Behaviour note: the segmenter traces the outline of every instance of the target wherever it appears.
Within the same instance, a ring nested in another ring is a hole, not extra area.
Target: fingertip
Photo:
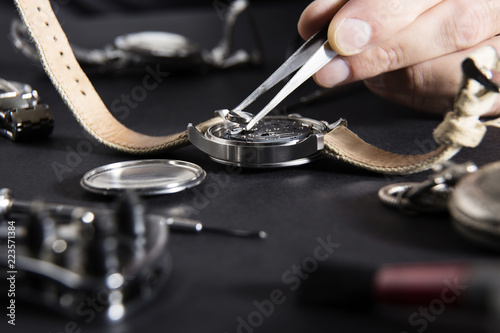
[[[313,78],[314,82],[319,86],[323,88],[329,88],[331,87],[327,87],[322,84],[317,78],[317,74],[314,74],[312,78]]]
[[[338,85],[345,82],[350,78],[351,74],[351,70],[349,64],[343,58],[337,57],[324,66],[321,70],[317,72],[315,76],[315,80],[319,85],[323,87],[330,88]]]

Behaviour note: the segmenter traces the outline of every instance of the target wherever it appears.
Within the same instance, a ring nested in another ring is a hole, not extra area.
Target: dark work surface
[[[59,8],[63,11],[79,16],[86,15],[109,15],[110,12],[133,13],[141,12],[142,13],[152,12],[160,10],[198,7],[198,8],[218,6],[223,6],[229,3],[229,0],[50,0],[53,6]],[[251,4],[259,3],[274,4],[291,3],[293,2],[307,4],[307,2],[302,0],[252,0]],[[0,4],[0,8],[8,6],[15,7],[11,1]]]
[[[169,248],[173,259],[173,273],[167,287],[148,305],[119,324],[110,327],[78,320],[78,328],[86,332],[237,332],[240,318],[247,319],[256,309],[254,301],[268,300],[272,291],[279,288],[287,298],[253,332],[417,332],[417,327],[410,325],[408,318],[418,307],[402,310],[380,308],[368,313],[345,312],[301,303],[287,278],[291,269],[312,255],[320,237],[339,244],[329,260],[341,260],[359,264],[488,259],[496,258],[495,254],[475,246],[455,233],[445,215],[409,216],[383,206],[376,197],[378,189],[391,182],[424,180],[428,173],[404,177],[387,177],[358,170],[326,158],[305,166],[275,170],[246,170],[232,173],[191,146],[156,157],[187,160],[201,165],[208,173],[208,179],[197,188],[180,193],[144,199],[149,211],[180,214],[202,220],[206,225],[267,230],[269,239],[262,241],[207,234],[196,235],[171,233]],[[101,204],[110,200],[86,192],[78,185],[82,175],[91,169],[109,163],[142,158],[122,154],[97,144],[86,136],[41,70],[13,50],[7,38],[10,19],[16,16],[14,9],[0,12],[0,77],[29,83],[38,90],[44,103],[49,103],[56,120],[55,130],[50,139],[32,143],[13,143],[4,138],[0,140],[0,186],[10,188],[18,199],[42,198],[49,202]],[[271,73],[284,60],[287,49],[296,36],[296,22],[304,5],[256,6],[254,12],[266,47],[266,67],[199,74],[172,74],[121,121],[135,130],[154,135],[168,134],[184,130],[188,122],[198,123],[211,117],[213,110],[234,107]],[[349,122],[349,127],[369,143],[397,153],[417,153],[432,149],[432,131],[441,119],[414,112],[380,99],[366,90],[352,95],[340,96],[325,103],[297,110],[308,117],[333,121],[344,116]],[[207,48],[216,43],[220,34],[220,20],[213,9],[159,12],[145,16],[118,16],[78,19],[68,16],[59,17],[71,41],[86,47],[100,47],[120,33],[154,29],[182,33]],[[64,332],[67,319],[28,305],[18,308],[17,325],[6,329],[15,332]],[[137,75],[94,77],[90,78],[107,106],[142,83],[145,72]],[[449,309],[428,326],[426,332],[481,332],[477,317],[458,314]],[[497,130],[491,130],[478,148],[462,150],[454,160],[458,162],[473,161],[480,165],[497,160],[500,153]],[[287,104],[294,101],[317,88],[310,82],[288,99]],[[90,147],[92,152],[76,160],[71,160],[72,152]],[[53,168],[55,162],[70,165],[70,171],[59,175]],[[239,44],[245,45],[249,38],[240,38]],[[5,327],[6,319],[2,315],[0,327]]]

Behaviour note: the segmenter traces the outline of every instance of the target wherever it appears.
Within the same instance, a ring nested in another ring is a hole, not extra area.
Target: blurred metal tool
[[[29,202],[14,200],[8,189],[0,189],[0,264],[1,272],[0,287],[5,288],[8,281],[5,275],[16,278],[23,287],[16,290],[16,298],[58,312],[70,318],[75,318],[85,300],[96,297],[96,293],[102,297],[99,303],[101,309],[95,314],[96,319],[111,322],[116,322],[149,303],[166,283],[172,270],[170,254],[167,247],[169,236],[169,228],[154,217],[144,215],[143,209],[134,193],[130,192],[118,199],[113,209],[52,204],[37,201]]]
[[[253,238],[266,239],[268,235],[267,232],[260,230],[255,231],[238,229],[226,228],[203,225],[200,221],[185,218],[175,217],[170,217],[163,220],[169,227],[170,225],[171,230],[175,230],[191,232],[199,233],[203,231],[214,233],[239,237],[249,238]]]
[[[263,83],[241,103],[230,112],[236,115],[244,110],[259,97],[298,69],[298,71],[266,106],[246,125],[245,130],[249,130],[280,103],[286,97],[314,74],[330,61],[337,56],[337,53],[331,49],[328,43],[327,34],[328,28],[324,28],[307,41],[282,65]]]
[[[78,213],[86,216],[105,215],[114,215],[114,210],[109,208],[86,207],[73,205],[68,205],[40,202],[21,201],[13,198],[10,190],[5,188],[0,190],[0,216],[12,213],[21,213],[30,214],[33,210],[34,205],[42,209],[50,215],[61,217],[71,217]],[[266,239],[268,234],[265,231],[259,230],[254,231],[219,227],[214,227],[202,224],[200,221],[196,220],[179,217],[167,217],[156,214],[146,214],[140,200],[133,204],[129,203],[130,208],[142,211],[141,215],[145,215],[145,217],[157,220],[169,226],[171,230],[185,231],[199,233],[203,231],[222,234],[239,237]],[[0,237],[2,234],[2,230],[0,230]]]

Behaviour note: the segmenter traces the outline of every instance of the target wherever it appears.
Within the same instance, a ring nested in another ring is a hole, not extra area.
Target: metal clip
[[[18,108],[11,110],[0,110],[0,133],[11,140],[16,141],[47,136],[52,133],[54,125],[54,120],[49,108],[48,105],[43,104],[28,108]]]
[[[378,196],[383,203],[400,209],[407,212],[436,212],[447,211],[447,202],[458,181],[467,175],[474,172],[478,169],[474,163],[470,162],[462,164],[456,164],[452,162],[447,162],[434,168],[435,173],[431,175],[428,179],[420,183],[414,182],[391,184],[379,189]]]

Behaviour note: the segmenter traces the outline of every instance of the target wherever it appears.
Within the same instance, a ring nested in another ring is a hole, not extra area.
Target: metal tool
[[[37,201],[30,202],[13,199],[10,189],[0,189],[0,216],[15,213],[20,213],[31,214],[34,208],[41,209],[49,215],[72,218],[76,216],[83,220],[93,220],[95,216],[101,215],[104,216],[110,216],[114,214],[113,209],[60,204],[48,203]],[[203,224],[199,221],[180,217],[167,217],[154,214],[146,214],[146,218],[157,220],[164,224],[169,226],[171,230],[185,231],[199,233],[203,231],[228,235],[240,237],[266,239],[267,233],[261,230],[246,230],[208,226]],[[0,237],[5,230],[0,230]],[[139,201],[135,206],[141,206]],[[130,230],[135,229],[130,226]]]
[[[185,218],[177,217],[173,217],[165,218],[161,217],[163,221],[166,225],[170,226],[172,230],[184,231],[191,232],[199,233],[203,231],[225,235],[238,236],[236,237],[253,238],[266,239],[268,236],[267,232],[263,231],[256,231],[237,229],[217,227],[204,225],[199,221]]]
[[[153,216],[144,215],[142,207],[133,192],[129,192],[118,200],[115,209],[88,208],[75,206],[47,204],[40,201],[26,202],[14,200],[7,189],[2,189],[0,195],[0,267],[5,274],[16,279],[23,287],[16,290],[16,299],[35,304],[61,313],[71,318],[78,317],[81,306],[87,300],[97,297],[100,309],[96,314],[96,319],[114,322],[121,320],[127,315],[149,303],[166,283],[172,270],[171,259],[168,250],[169,228]],[[5,277],[0,280],[0,287],[5,288],[5,283],[9,281]]]
[[[239,112],[244,110],[258,98],[263,94],[297,70],[298,71],[268,104],[246,125],[245,130],[249,130],[280,103],[284,99],[292,92],[330,61],[338,55],[338,54],[329,47],[327,36],[328,28],[324,28],[307,41],[289,58],[265,81],[241,103],[229,113],[237,118]]]

